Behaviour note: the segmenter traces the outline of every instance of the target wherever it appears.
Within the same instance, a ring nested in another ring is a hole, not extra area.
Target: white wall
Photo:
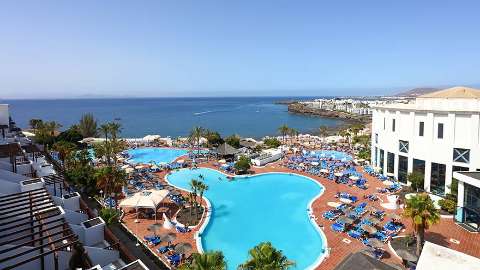
[[[395,167],[398,166],[398,155],[408,156],[409,162],[408,172],[412,171],[413,163],[413,159],[425,160],[425,186],[428,191],[431,174],[431,162],[446,164],[446,186],[451,185],[452,170],[452,166],[458,166],[467,167],[471,170],[480,169],[480,112],[476,113],[455,112],[425,111],[421,111],[378,108],[374,110],[372,118],[372,158],[374,158],[375,147],[385,150],[385,170],[387,167],[387,152],[396,154]],[[470,149],[470,162],[467,164],[463,163],[453,162],[453,148],[461,148]],[[409,142],[409,154],[399,152],[399,140],[404,140]],[[444,128],[444,134],[443,139],[438,139],[438,124],[443,122]],[[419,130],[420,122],[424,122],[424,137],[419,136]],[[392,119],[396,119],[396,127],[395,132],[392,131]],[[375,143],[375,134],[378,134],[378,144]],[[395,177],[398,177],[398,169],[396,167],[395,171]],[[385,130],[384,127],[384,118],[385,120]],[[448,186],[445,191],[448,192]]]

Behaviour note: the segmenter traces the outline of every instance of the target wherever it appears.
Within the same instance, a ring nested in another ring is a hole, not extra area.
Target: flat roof
[[[418,270],[430,270],[434,268],[436,270],[450,270],[454,269],[469,270],[476,270],[480,269],[480,259],[452,249],[445,247],[426,241],[424,246],[416,268]]]
[[[480,180],[480,171],[459,171],[456,173],[463,175],[473,178],[477,180]]]

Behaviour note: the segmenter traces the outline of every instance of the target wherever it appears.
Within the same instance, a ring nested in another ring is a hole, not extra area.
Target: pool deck
[[[297,173],[311,178],[321,183],[326,188],[323,194],[312,204],[313,214],[317,217],[316,221],[322,229],[327,239],[327,246],[330,250],[330,254],[316,269],[326,270],[335,268],[345,257],[354,252],[360,251],[365,249],[364,245],[358,241],[348,237],[346,233],[334,233],[330,228],[331,222],[321,217],[325,211],[333,209],[326,204],[329,202],[338,202],[338,199],[334,197],[336,193],[342,191],[348,192],[358,197],[360,202],[367,201],[369,206],[373,206],[379,209],[383,209],[380,205],[381,201],[371,202],[363,199],[363,195],[368,194],[375,193],[377,187],[385,187],[379,180],[365,173],[369,186],[368,190],[362,190],[358,188],[336,183],[321,177],[311,175],[307,173],[291,170],[282,166],[280,162],[270,164],[265,167],[259,168],[251,167],[255,174],[262,173],[274,172]],[[480,234],[476,233],[470,233],[455,224],[452,218],[442,218],[440,224],[434,225],[426,232],[425,236],[426,240],[476,257],[480,257]],[[140,223],[133,223],[137,215],[131,214],[127,214],[123,220],[124,224],[143,239],[143,236],[152,234],[147,228],[155,221],[140,219]],[[174,243],[186,242],[191,244],[196,252],[196,244],[194,238],[197,228],[188,233],[176,233],[177,237]],[[392,264],[401,265],[401,259],[395,256],[386,245],[385,248],[386,252],[382,261]],[[404,219],[407,228],[399,234],[401,235],[411,234],[412,230],[412,226],[410,220]],[[211,162],[198,166],[219,170]],[[162,172],[157,174],[163,182],[167,172]],[[388,213],[396,213],[401,215],[402,211],[401,209],[393,211],[384,209]],[[385,195],[378,194],[381,200],[386,201]],[[459,240],[459,244],[453,243],[450,239]],[[151,248],[156,254],[163,258],[154,248]],[[344,243],[344,239],[350,240],[350,243]],[[163,228],[157,232],[165,232]],[[175,228],[169,232],[175,232]],[[165,243],[161,243],[156,249]],[[202,223],[206,220],[204,216]],[[360,166],[357,170],[361,170]]]

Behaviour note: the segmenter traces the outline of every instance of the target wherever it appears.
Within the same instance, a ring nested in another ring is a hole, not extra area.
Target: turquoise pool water
[[[322,192],[323,188],[317,183],[303,176],[292,174],[273,173],[243,178],[238,177],[233,181],[228,181],[222,173],[209,169],[202,168],[194,170],[186,169],[172,172],[167,178],[170,183],[184,189],[190,189],[189,185],[190,179],[200,179],[203,175],[203,180],[209,187],[205,195],[212,205],[213,211],[208,224],[202,235],[202,246],[204,250],[222,250],[228,263],[228,269],[237,269],[237,266],[248,258],[248,250],[263,241],[270,241],[277,248],[283,251],[286,256],[297,263],[296,269],[306,269],[317,261],[318,257],[323,254],[325,247],[323,238],[311,222],[307,211],[310,201]]]
[[[315,150],[317,151],[312,151],[308,154],[319,158],[333,158],[337,160],[350,161],[353,159],[352,156],[347,153],[338,151],[330,150]]]
[[[130,155],[130,160],[134,163],[151,163],[152,160],[156,163],[163,163],[161,162],[169,163],[173,161],[177,158],[188,153],[188,150],[183,149],[161,148],[139,148],[135,149],[131,149],[126,152]]]

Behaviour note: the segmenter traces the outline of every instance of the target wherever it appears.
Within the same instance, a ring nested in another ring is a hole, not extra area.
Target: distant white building
[[[474,171],[480,168],[480,90],[464,87],[455,87],[417,97],[415,101],[407,104],[394,104],[380,105],[373,107],[372,124],[372,163],[381,168],[383,174],[397,177],[402,183],[407,183],[407,173],[417,171],[425,176],[425,190],[441,196],[448,193],[452,180],[453,171]]]

